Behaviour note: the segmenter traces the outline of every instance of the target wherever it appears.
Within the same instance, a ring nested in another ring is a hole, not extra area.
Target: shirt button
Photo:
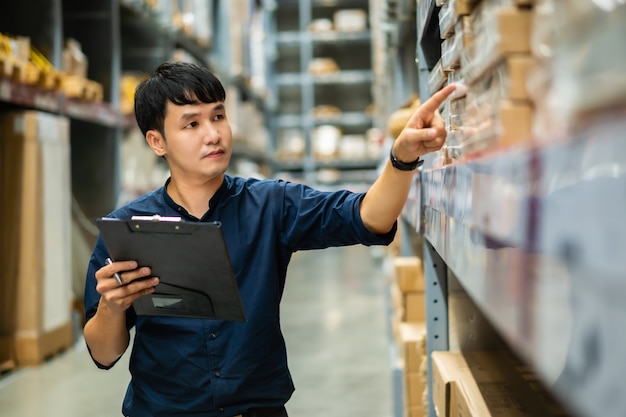
[[[214,333],[211,333],[210,335],[211,339],[216,339],[217,337],[218,336]]]
[[[215,376],[218,377],[222,376],[221,375],[221,374],[218,370],[216,373],[215,371]]]
[[[220,407],[219,410],[221,412],[225,411],[224,410],[224,408]]]

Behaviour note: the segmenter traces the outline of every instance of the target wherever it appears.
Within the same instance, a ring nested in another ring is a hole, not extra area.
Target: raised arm
[[[437,110],[445,100],[455,89],[456,85],[449,85],[434,94],[416,110],[392,146],[392,152],[397,160],[406,163],[414,162],[423,155],[441,149],[444,143],[446,136],[445,126]],[[403,171],[394,167],[389,158],[381,174],[368,191],[361,204],[360,211],[364,224],[371,232],[383,234],[389,231],[400,214],[408,196],[415,170]]]

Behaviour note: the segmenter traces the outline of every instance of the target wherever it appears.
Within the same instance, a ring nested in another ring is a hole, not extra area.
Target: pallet
[[[73,346],[73,327],[71,321],[65,324],[56,329],[45,333],[36,332],[17,332],[15,338],[15,354],[18,366],[37,366],[49,359],[60,354]]]
[[[11,370],[16,367],[16,363],[14,355],[14,341],[12,337],[0,337],[0,374]]]

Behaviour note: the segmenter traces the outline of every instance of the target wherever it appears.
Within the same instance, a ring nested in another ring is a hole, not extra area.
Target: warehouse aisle
[[[296,388],[296,392],[287,406],[291,417],[390,417],[392,413],[391,373],[385,276],[377,259],[371,255],[381,250],[356,246],[296,253],[291,264],[286,291],[282,305],[282,321],[289,354],[289,361]],[[94,367],[82,342],[74,348],[39,367],[19,370],[0,377],[0,408],[2,416],[19,417],[108,417],[121,415],[120,406],[128,379],[127,355],[109,372],[100,371]]]

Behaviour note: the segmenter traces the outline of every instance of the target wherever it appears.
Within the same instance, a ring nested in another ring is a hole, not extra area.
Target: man
[[[123,405],[124,416],[207,416],[282,417],[287,415],[284,406],[294,389],[288,369],[285,345],[280,328],[279,307],[289,261],[294,251],[357,244],[372,245],[389,244],[395,234],[397,218],[405,202],[419,157],[442,147],[446,134],[437,109],[455,87],[445,88],[420,107],[394,143],[390,160],[377,180],[365,195],[346,191],[320,192],[304,185],[275,180],[244,179],[225,175],[232,152],[231,130],[224,107],[225,93],[220,81],[204,67],[185,63],[164,63],[136,89],[135,110],[137,123],[154,153],[166,159],[171,175],[164,186],[114,211],[108,216],[127,219],[134,215],[181,216],[186,222],[220,220],[248,321],[244,323],[197,319],[138,316],[131,307],[134,300],[153,291],[160,279],[151,276],[150,269],[131,260],[123,260],[107,265],[105,260],[109,256],[101,237],[97,242],[89,264],[85,293],[86,324],[83,335],[96,366],[107,369],[113,366],[129,346],[131,327],[136,329],[130,361],[131,379]]]

